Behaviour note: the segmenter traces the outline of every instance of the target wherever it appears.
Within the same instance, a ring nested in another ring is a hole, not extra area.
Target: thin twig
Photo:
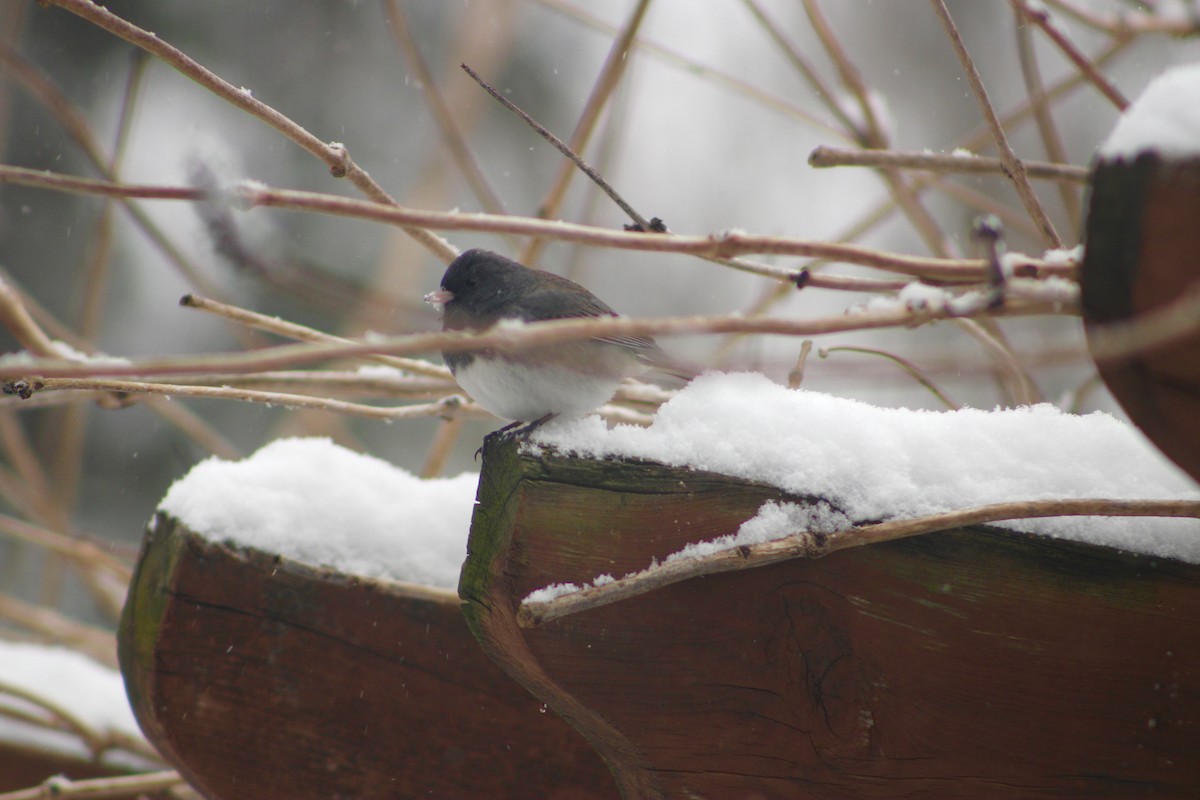
[[[1103,95],[1121,111],[1125,110],[1130,103],[1114,86],[1060,29],[1051,23],[1046,9],[1033,9],[1022,3],[1020,7],[1025,16],[1037,25],[1095,87]]]
[[[394,204],[395,200],[360,167],[354,162],[345,146],[340,143],[324,143],[290,118],[254,97],[250,91],[234,86],[156,35],[129,22],[90,0],[43,0],[48,5],[58,6],[83,18],[114,35],[146,51],[219,97],[260,120],[324,162],[334,177],[345,177],[367,196],[380,203]],[[446,263],[457,255],[457,250],[450,243],[428,231],[406,227],[405,232]]]
[[[86,569],[103,569],[119,581],[127,584],[132,576],[132,569],[125,563],[106,552],[100,547],[89,540],[64,534],[8,515],[0,514],[0,532],[8,536],[31,543],[67,558]]]
[[[824,107],[838,122],[844,134],[854,140],[861,141],[863,131],[851,119],[832,90],[825,82],[820,74],[799,49],[783,35],[781,27],[775,22],[755,0],[743,0],[743,4],[774,43],[783,56],[811,87]]]
[[[180,298],[180,306],[201,311],[263,331],[299,341],[351,343],[350,339],[330,334],[276,317],[265,315],[198,295],[190,294]],[[450,371],[445,367],[421,360],[381,355],[371,356],[370,360],[412,373],[436,378],[451,379]]]
[[[425,478],[435,478],[442,474],[461,432],[464,422],[463,417],[454,417],[442,420],[437,429],[433,440],[426,454],[425,460],[421,470],[420,477]]]
[[[670,560],[606,584],[590,587],[543,602],[523,602],[517,613],[518,622],[525,627],[532,627],[559,618],[634,597],[690,578],[764,566],[798,558],[819,558],[839,550],[884,542],[929,533],[1008,520],[1068,516],[1105,516],[1200,517],[1200,502],[1092,499],[1065,499],[1005,502],[940,513],[918,518],[862,525],[827,535],[801,531],[764,543],[731,548],[701,557]]]
[[[981,78],[967,49],[945,5],[943,0],[930,0],[959,60],[984,117],[990,127],[997,150],[1004,165],[1006,174],[1012,182],[1027,211],[1041,230],[1050,248],[1062,248],[1062,242],[1049,218],[1029,183],[1023,164],[1013,151],[998,117],[989,99]]]
[[[45,605],[34,605],[8,594],[0,593],[0,617],[16,628],[25,630],[37,635],[41,639],[81,651],[93,659],[114,669],[119,669],[116,650],[116,642],[111,630],[95,627],[81,623]]]
[[[930,379],[923,374],[920,369],[910,361],[896,354],[874,348],[847,346],[837,346],[829,348],[821,348],[818,353],[821,359],[825,359],[831,354],[837,352],[850,352],[878,356],[886,359],[894,363],[923,386],[948,408],[958,410],[961,406],[951,399]]]
[[[800,351],[795,364],[787,377],[787,385],[789,389],[799,389],[803,380],[807,359],[812,348],[812,341],[808,339],[802,340]]]
[[[996,334],[974,320],[957,318],[954,322],[979,343],[993,358],[1001,375],[1005,377],[1012,394],[1013,401],[1019,405],[1031,405],[1040,401],[1042,397],[1040,392],[1014,352]]]
[[[1063,165],[1067,162],[1066,151],[1053,116],[1046,95],[1030,28],[1026,23],[1024,13],[1028,8],[1023,0],[1013,0],[1016,5],[1014,9],[1015,35],[1019,62],[1031,109],[1048,158]],[[1082,223],[1078,194],[1073,187],[1064,182],[1059,182],[1058,189],[1064,210],[1078,239],[1078,228]],[[1034,177],[1031,163],[1026,161],[1026,168],[1030,177]]]
[[[961,185],[953,182],[941,182],[930,174],[914,181],[914,190],[921,192],[934,186],[964,202],[968,202],[983,211],[999,215],[1010,226],[1032,227],[1036,238],[1040,233],[1029,219],[1016,220],[1005,210]],[[859,220],[831,239],[835,241],[856,241],[888,220],[896,209],[894,200],[887,199],[879,202],[863,214]],[[1084,84],[1085,80],[1080,73],[1072,73],[1053,84],[1046,92],[1047,102],[1057,101]],[[991,129],[985,122],[980,129],[959,141],[958,146],[973,151],[986,147],[991,141]],[[1006,113],[1000,120],[1004,129],[1013,129],[1032,115],[1031,105],[1026,101]],[[1132,40],[1127,38],[1113,43],[1094,58],[1097,66],[1106,64],[1127,48]],[[770,298],[778,299],[785,295],[772,287],[763,307],[767,307]],[[809,266],[820,266],[820,260]]]
[[[5,413],[0,414],[0,442],[7,457],[7,462],[11,464],[21,478],[33,506],[38,508],[40,516],[45,517],[47,513],[46,506],[51,503],[50,482],[38,457],[38,452],[31,441],[25,428],[8,408]]]
[[[84,462],[84,450],[89,412],[88,406],[73,404],[55,410],[59,418],[51,425],[55,430],[55,441],[51,445],[48,470],[53,479],[54,504],[60,518],[53,521],[65,528],[76,499]],[[83,270],[82,306],[79,315],[79,333],[85,340],[95,340],[100,328],[101,318],[108,294],[113,252],[115,201],[103,201],[95,226],[95,231]],[[141,51],[135,50],[122,95],[114,143],[106,167],[112,176],[119,177],[129,138],[137,97],[149,58]]]
[[[1058,403],[1059,407],[1071,414],[1079,414],[1083,413],[1084,404],[1088,396],[1103,385],[1102,378],[1097,370],[1093,370],[1078,384],[1061,397]]]
[[[632,44],[635,40],[651,0],[638,0],[624,26],[612,45],[569,141],[570,150],[579,154],[584,151],[601,113],[624,73]],[[543,218],[553,218],[557,216],[574,172],[572,163],[568,161],[562,164],[546,197],[539,206],[539,216]],[[535,238],[530,241],[518,260],[528,265],[536,264],[545,240]]]
[[[238,186],[237,194],[246,205],[306,210],[402,225],[416,224],[437,229],[505,232],[631,250],[681,253],[724,258],[747,253],[806,256],[863,265],[917,277],[969,282],[981,279],[984,262],[979,259],[952,259],[891,254],[858,245],[748,234],[733,231],[706,236],[648,235],[551,220],[482,214],[446,213],[396,207],[331,195],[267,188],[253,181]],[[1022,266],[1038,275],[1073,275],[1077,266],[1028,258]]]
[[[243,451],[210,424],[183,405],[171,402],[169,398],[161,397],[144,397],[144,404],[207,452],[228,460],[241,459]],[[37,400],[42,396],[36,396],[31,400]],[[86,396],[92,393],[82,392]],[[112,397],[107,394],[103,397]]]
[[[209,200],[209,193],[193,186],[149,186],[134,184],[122,184],[118,181],[98,180],[51,172],[47,169],[30,169],[23,167],[14,167],[9,164],[0,164],[0,184],[12,184],[18,186],[29,186],[73,194],[95,194],[102,197],[142,198],[152,200]]]
[[[12,76],[48,111],[75,142],[95,170],[110,182],[115,182],[116,177],[109,168],[109,160],[102,152],[84,116],[61,90],[34,66],[0,44],[0,60],[10,68]],[[211,294],[218,293],[197,264],[174,244],[164,232],[145,212],[139,205],[123,197],[122,206],[141,231],[190,284]]]
[[[491,96],[507,109],[518,116],[537,133],[556,148],[582,171],[633,220],[641,231],[652,231],[650,222],[643,217],[593,168],[574,150],[531,116],[488,83],[464,62],[460,67]]]
[[[77,736],[88,750],[93,761],[99,760],[108,750],[119,748],[161,762],[161,757],[145,740],[133,738],[118,731],[98,730],[89,725],[68,708],[40,694],[0,680],[0,695],[7,695],[18,698],[39,708],[52,718],[51,727]],[[45,724],[45,719],[27,718],[28,722],[35,723],[40,722]]]
[[[889,143],[889,136],[876,112],[874,99],[861,74],[842,47],[815,0],[803,0],[805,11],[819,39],[837,68],[843,84],[855,98],[859,106],[864,125],[859,134],[859,142],[864,148],[873,149],[886,148]],[[897,169],[883,169],[881,174],[897,206],[909,221],[933,254],[945,257],[958,254],[956,247],[922,203],[918,194]]]
[[[934,174],[926,176],[928,186],[937,190],[980,214],[991,214],[997,216],[1010,228],[1024,232],[1033,240],[1040,240],[1041,232],[1023,211],[1008,205],[997,198],[994,193],[977,190],[962,182],[945,179],[938,175]]]
[[[1164,15],[1148,13],[1128,12],[1115,13],[1098,11],[1074,0],[1044,0],[1050,5],[1090,27],[1124,41],[1132,41],[1135,36],[1143,34],[1164,34],[1175,37],[1191,36],[1200,32],[1200,20],[1186,15]]]
[[[820,146],[813,150],[808,159],[809,165],[818,168],[844,166],[885,167],[902,168],[934,172],[944,172],[968,174],[1004,174],[1003,162],[997,158],[972,155],[941,154],[883,150],[861,150]],[[1089,172],[1087,168],[1064,164],[1041,162],[1024,162],[1028,177],[1066,182],[1087,183]]]
[[[938,280],[970,282],[981,279],[984,263],[978,259],[945,259],[895,254],[851,244],[729,232],[702,237],[673,234],[651,236],[559,221],[516,216],[428,211],[366,201],[335,195],[269,188],[255,181],[244,181],[229,192],[243,205],[296,209],[376,221],[402,226],[419,225],[437,229],[519,234],[624,249],[691,254],[719,259],[733,267],[793,283],[802,271],[748,263],[732,257],[747,253],[757,253],[802,256],[862,265],[913,276]],[[1072,276],[1078,266],[1030,258],[1023,261],[1021,266],[1030,274]],[[73,185],[79,190],[120,193],[122,185],[96,181],[79,181]],[[830,287],[863,290],[851,278],[826,278]],[[0,176],[9,168],[0,167]],[[189,195],[178,199],[197,199]]]
[[[368,342],[288,344],[246,352],[132,359],[122,362],[76,362],[63,359],[40,359],[18,364],[0,365],[0,378],[14,380],[32,376],[32,381],[54,378],[86,378],[227,372],[257,372],[341,358],[360,357],[375,354],[405,354],[434,351],[461,352],[493,349],[513,351],[584,339],[620,336],[659,336],[693,334],[721,334],[737,332],[800,336],[894,327],[913,327],[937,320],[961,318],[961,311],[945,308],[850,310],[843,314],[807,319],[773,318],[745,318],[725,315],[653,318],[613,317],[557,320],[522,324],[499,324],[482,332],[451,331],[379,338]],[[1023,301],[1015,297],[993,313],[1006,316],[1060,313],[1061,299]],[[1186,323],[1158,330],[1145,341],[1161,344],[1190,333],[1196,325],[1196,317]]]
[[[1076,71],[1059,80],[1046,91],[1047,102],[1057,102],[1070,93],[1086,84],[1086,77]],[[980,151],[994,144],[993,131],[986,119],[976,130],[959,140],[958,145],[970,151]],[[1033,108],[1027,99],[1001,117],[1001,124],[1005,130],[1014,130],[1019,125],[1032,117]],[[1093,62],[1099,67],[1107,64],[1130,47],[1133,39],[1119,39],[1112,42],[1093,58]]]
[[[37,381],[37,391],[73,390],[97,390],[135,394],[149,394],[176,397],[223,399],[282,406],[290,409],[305,408],[382,420],[393,420],[437,416],[453,416],[462,415],[483,418],[491,416],[476,405],[462,402],[460,397],[453,395],[432,403],[391,407],[381,407],[308,395],[216,386],[203,386],[94,378],[42,378]]]
[[[46,357],[57,357],[62,355],[61,351],[32,318],[19,292],[5,280],[0,279],[0,321],[12,334],[22,348],[35,355]]]
[[[588,176],[599,188],[633,220],[634,226],[626,229],[641,232],[665,233],[669,232],[660,219],[648,220],[634,208],[589,164],[569,146],[485,81],[467,65],[463,63],[462,68],[490,95],[532,127],[541,136],[549,141],[566,157]],[[736,270],[795,283],[800,276],[797,272],[742,258],[724,258],[701,256],[706,260],[724,265]]]
[[[79,333],[85,339],[94,340],[99,329],[101,316],[108,294],[107,290],[112,258],[113,222],[114,203],[103,204],[96,228],[97,232],[95,245],[85,271],[82,306],[79,316]],[[136,102],[149,59],[144,52],[135,50],[122,98],[112,155],[108,162],[108,169],[114,177],[119,176],[130,137]]]
[[[432,74],[425,62],[407,19],[407,15],[398,0],[381,0],[393,36],[409,70],[414,74],[420,90],[427,103],[451,155],[484,210],[493,213],[505,213],[503,202],[495,192],[473,155],[455,118],[437,87]]]
[[[827,134],[850,141],[855,140],[843,128],[832,124],[812,114],[805,109],[776,95],[771,94],[735,75],[721,70],[666,46],[639,36],[633,43],[634,48],[645,52],[681,69],[684,74],[700,77],[751,99],[770,109],[818,129]],[[620,29],[580,7],[560,0],[535,0],[541,5],[607,35],[616,36]]]
[[[49,778],[39,786],[0,794],[0,800],[54,800],[58,798],[71,798],[75,800],[116,800],[129,797],[138,797],[163,791],[185,783],[177,772],[171,770],[130,776],[78,780],[73,780],[60,776]]]
[[[439,398],[456,389],[456,384],[452,377],[440,378],[406,375],[398,371],[354,370],[336,370],[291,370],[234,374],[191,375],[188,379],[189,385],[213,385],[276,390],[282,387],[284,391],[301,390],[309,394],[320,394],[336,393],[359,396],[402,397],[407,399],[424,398]]]

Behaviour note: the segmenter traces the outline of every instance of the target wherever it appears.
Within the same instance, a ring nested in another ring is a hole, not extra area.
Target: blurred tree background
[[[112,0],[106,8],[171,44],[328,142],[339,142],[402,206],[540,216],[564,158],[459,70],[464,62],[562,139],[572,138],[622,28],[635,37],[581,152],[645,217],[658,216],[675,232],[701,235],[731,230],[861,244],[897,253],[957,257],[981,255],[970,228],[979,213],[995,213],[1004,221],[1007,248],[1038,258],[1050,247],[1004,176],[811,168],[808,155],[816,146],[996,154],[979,108],[939,19],[927,2],[735,0],[575,3],[564,0],[466,0],[459,2]],[[394,227],[339,217],[262,209],[239,213],[209,204],[132,199],[141,222],[118,200],[10,184],[0,186],[0,263],[6,280],[47,334],[81,352],[132,358],[232,351],[276,341],[178,304],[191,291],[343,336],[435,331],[439,319],[419,298],[435,287],[445,265]],[[79,579],[85,559],[66,542],[90,543],[128,563],[158,500],[170,483],[211,452],[232,458],[281,435],[326,435],[420,473],[444,424],[436,415],[395,422],[218,399],[176,398],[151,404],[100,392],[0,399],[0,592],[107,629],[121,593]],[[361,196],[310,153],[144,52],[59,5],[8,0],[0,9],[0,145],[7,165],[137,184],[224,186],[248,178],[276,187]],[[1194,2],[1047,2],[1049,23],[1034,24],[1043,4],[962,2],[947,3],[1015,151],[1023,158],[1086,166],[1119,113],[1120,103],[1069,57],[1072,48],[1126,99],[1167,67],[1200,57]],[[580,280],[630,317],[742,313],[802,318],[834,314],[881,293],[795,288],[691,257],[549,243],[533,264]],[[1092,378],[1076,316],[1000,320],[995,337],[1011,355],[1076,344],[1082,356],[1073,363],[1029,367],[1024,395],[992,374],[997,355],[959,324],[822,336],[817,348],[875,347],[912,362],[959,404],[988,408],[1033,399],[1079,410],[1120,411]],[[803,386],[883,405],[942,408],[944,403],[886,358],[841,350],[808,361]],[[695,336],[666,341],[667,347],[702,365],[763,371],[784,383],[801,346],[794,338]],[[616,229],[629,220],[588,181],[575,174],[561,205],[547,216]],[[1082,184],[1038,182],[1035,188],[1066,249],[1078,245],[1085,194]],[[440,472],[476,469],[471,456],[494,420],[468,420]],[[866,267],[763,255],[759,261],[853,278],[897,279]],[[518,257],[529,243],[516,236],[448,231],[456,247],[485,246]],[[56,637],[7,605],[1,625],[13,636]],[[432,109],[445,107],[470,154],[462,160]],[[1027,110],[1042,91],[1051,93],[1041,120]],[[21,342],[5,333],[4,351],[20,351]],[[466,160],[477,165],[482,180],[468,179]]]

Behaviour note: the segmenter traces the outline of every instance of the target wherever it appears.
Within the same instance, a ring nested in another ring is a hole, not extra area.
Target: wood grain
[[[1131,161],[1119,160],[1099,163],[1095,169],[1087,225],[1087,246],[1080,276],[1084,315],[1090,334],[1103,324],[1130,320],[1168,305],[1186,292],[1200,290],[1200,158],[1175,163],[1148,152]],[[1200,481],[1200,328],[1193,335],[1172,344],[1126,358],[1101,361],[1098,366],[1106,385],[1133,421],[1157,447],[1193,477]]]
[[[1200,779],[1200,570],[1191,565],[977,527],[847,550],[826,557],[695,579],[529,629],[516,626],[515,609],[528,592],[552,582],[578,582],[639,569],[690,542],[731,532],[779,490],[718,476],[650,464],[525,455],[493,440],[484,449],[484,479],[460,592],[471,627],[497,662],[583,733],[612,767],[625,798],[852,798],[947,797],[1000,798],[1195,796]]]
[[[415,586],[376,582],[297,564],[265,553],[209,542],[160,514],[144,545],[119,634],[122,671],[134,710],[146,735],[205,796],[226,800],[443,797],[456,798],[541,797],[567,800],[616,797],[611,777],[586,742],[486,659],[468,632],[454,594]]]

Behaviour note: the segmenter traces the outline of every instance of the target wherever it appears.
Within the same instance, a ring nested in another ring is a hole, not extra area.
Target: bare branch
[[[913,276],[949,281],[978,281],[984,277],[985,262],[981,259],[952,259],[891,254],[858,245],[731,232],[701,236],[669,234],[646,235],[551,220],[482,214],[446,213],[403,208],[330,195],[268,188],[250,181],[241,185],[236,192],[247,205],[305,210],[404,225],[419,225],[436,229],[505,232],[631,250],[681,253],[722,258],[747,253],[806,256],[862,265]],[[1072,276],[1077,265],[1027,258],[1019,264],[1025,274]]]
[[[420,226],[434,229],[510,233],[624,249],[691,254],[711,258],[734,268],[793,283],[799,279],[802,272],[733,258],[739,254],[754,253],[803,256],[868,266],[891,272],[937,280],[969,282],[983,279],[984,260],[936,258],[895,254],[851,244],[729,232],[702,237],[673,234],[648,235],[551,220],[504,215],[428,211],[343,197],[336,195],[270,188],[255,181],[245,181],[228,191],[242,205],[302,210],[383,222],[403,227]],[[1078,265],[1027,258],[1020,261],[1021,274],[1073,276]],[[809,285],[860,291],[885,289],[895,285],[874,285],[859,278],[812,275]],[[53,176],[44,183],[48,188],[61,177],[68,181],[72,191],[119,196],[126,185]],[[159,198],[195,200],[194,190],[140,186],[135,191],[160,192]],[[14,180],[42,181],[27,171],[0,166],[0,182],[9,174]]]
[[[0,365],[0,378],[16,379],[34,375],[34,379],[164,375],[222,372],[256,372],[339,358],[384,354],[398,355],[432,351],[457,352],[490,349],[517,350],[585,339],[624,335],[657,336],[691,334],[749,333],[804,336],[892,327],[912,327],[942,319],[960,318],[961,312],[948,307],[924,309],[895,308],[881,311],[857,310],[825,318],[795,319],[762,317],[748,318],[727,315],[654,318],[615,317],[558,320],[523,324],[501,323],[480,333],[453,331],[380,338],[371,342],[292,344],[250,351],[188,357],[182,356],[134,359],[123,362],[77,362],[64,359],[40,359],[18,364]],[[1013,297],[1004,307],[990,313],[1005,315],[1061,313],[1061,299],[1025,301]],[[1187,333],[1171,330],[1172,337]]]
[[[1097,70],[1095,64],[1083,54],[1057,26],[1051,24],[1048,12],[1043,9],[1034,10],[1025,3],[1013,0],[1024,16],[1036,24],[1098,90],[1122,112],[1128,107],[1129,102],[1111,82]]]
[[[41,170],[31,169],[8,165],[0,165],[0,183],[49,189],[72,194],[151,199],[200,201],[209,199],[207,191],[193,187],[182,187],[127,184],[105,180],[89,179]]]
[[[1026,23],[1022,13],[1026,8],[1024,0],[1016,0],[1018,7],[1014,14],[1017,53],[1031,109],[1048,158],[1062,165],[1069,161],[1045,91],[1030,27]],[[1065,183],[1058,183],[1058,190],[1067,217],[1073,227],[1074,238],[1078,239],[1078,226],[1082,224],[1079,195],[1075,188]],[[1027,162],[1026,167],[1031,177],[1035,177],[1032,172],[1031,164]]]
[[[10,331],[21,346],[31,353],[44,357],[60,357],[61,353],[54,343],[33,319],[17,290],[7,281],[0,279],[0,322]]]
[[[442,95],[438,90],[432,74],[425,62],[408,22],[407,15],[398,0],[382,0],[393,36],[409,69],[416,76],[422,95],[426,101],[451,155],[483,208],[490,213],[505,213],[503,203],[490,184],[474,157],[454,116]]]
[[[64,378],[49,377],[38,379],[35,391],[71,390],[120,392],[130,394],[148,394],[175,397],[226,399],[282,406],[290,409],[305,408],[383,420],[393,420],[435,416],[466,416],[489,418],[490,414],[474,404],[466,403],[457,395],[451,395],[433,403],[392,407],[383,407],[300,394],[273,392],[221,386],[204,386],[91,378]]]
[[[31,543],[68,558],[86,569],[101,569],[109,573],[122,583],[127,584],[132,576],[132,569],[125,563],[109,554],[92,542],[83,538],[71,536],[6,515],[0,514],[0,532],[8,536]]]
[[[323,342],[352,343],[350,339],[325,333],[308,327],[207,298],[189,294],[180,299],[180,305],[218,316],[260,330],[303,342]],[[445,379],[452,379],[449,370],[445,367],[421,360],[382,355],[373,355],[370,360],[416,374]]]
[[[57,798],[71,798],[75,800],[115,800],[128,797],[137,797],[166,790],[185,783],[176,771],[171,770],[123,777],[73,780],[60,776],[52,777],[37,787],[0,794],[0,800],[53,800]]]
[[[1188,37],[1200,33],[1200,19],[1184,14],[1159,14],[1134,11],[1108,12],[1097,11],[1075,0],[1045,0],[1048,4],[1090,27],[1124,41],[1131,41],[1134,36],[1145,34],[1163,34],[1174,37]]]
[[[801,531],[765,543],[731,548],[701,557],[671,560],[606,584],[590,587],[543,602],[523,602],[518,611],[518,622],[525,627],[532,627],[559,618],[641,595],[662,587],[695,577],[764,566],[798,558],[819,558],[839,550],[894,540],[939,531],[1008,520],[1068,516],[1107,516],[1200,517],[1200,502],[1091,499],[1068,499],[1006,502],[941,513],[913,519],[890,521],[858,526],[827,535]]]
[[[960,408],[959,404],[952,400],[912,362],[896,354],[874,348],[850,346],[839,346],[828,348],[823,348],[818,351],[819,358],[825,359],[830,355],[837,352],[848,352],[879,356],[894,363],[924,387],[948,408],[956,410]]]
[[[570,150],[582,154],[603,110],[624,72],[632,44],[635,40],[651,0],[638,0],[624,26],[612,45],[570,139]],[[563,163],[546,197],[539,206],[539,217],[552,218],[557,216],[574,172],[572,162]],[[543,243],[541,239],[534,237],[518,260],[532,266],[538,259]]]
[[[178,49],[151,33],[129,22],[90,0],[45,0],[46,4],[58,6],[79,16],[120,38],[146,51],[219,97],[257,118],[324,162],[334,177],[346,177],[367,196],[380,203],[395,204],[395,200],[360,167],[354,162],[344,145],[337,143],[324,143],[290,118],[254,97],[249,90],[235,87]],[[408,234],[446,263],[457,255],[457,249],[433,233],[417,228],[404,228]]]
[[[949,38],[983,114],[990,128],[1006,174],[1012,182],[1028,213],[1037,223],[1050,247],[1061,248],[1062,243],[1049,218],[1028,181],[1023,164],[1012,149],[1004,129],[991,104],[981,78],[943,1],[931,0],[932,5]]]
[[[518,116],[537,133],[557,149],[583,172],[615,203],[630,217],[641,231],[652,231],[651,223],[643,217],[593,168],[568,145],[526,112],[498,91],[474,71],[471,67],[464,63],[460,67],[492,97],[507,109]]]
[[[850,166],[906,168],[925,171],[970,174],[1004,174],[1003,162],[997,158],[970,155],[942,154],[879,150],[861,150],[821,146],[814,149],[809,157],[808,163],[815,168]],[[1089,172],[1087,168],[1070,165],[1044,162],[1024,162],[1029,177],[1051,180],[1087,183]]]

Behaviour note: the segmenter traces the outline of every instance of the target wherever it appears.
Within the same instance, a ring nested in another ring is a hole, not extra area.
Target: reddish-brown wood
[[[1084,314],[1092,332],[1097,325],[1131,319],[1172,303],[1186,293],[1200,290],[1200,159],[1173,163],[1149,152],[1132,161],[1101,162],[1095,170],[1087,227],[1087,247],[1081,274]],[[1121,359],[1099,361],[1100,375],[1135,424],[1168,456],[1200,481],[1200,329],[1194,334],[1169,345]]]
[[[144,544],[119,631],[122,670],[135,712],[148,738],[207,797],[228,800],[437,797],[598,799],[616,797],[610,775],[585,741],[488,661],[468,632],[454,594],[418,587],[369,581],[304,566],[262,553],[210,543],[161,514]]]
[[[823,558],[694,579],[530,629],[519,628],[515,611],[527,592],[550,583],[635,571],[693,541],[731,532],[779,491],[731,479],[652,465],[527,456],[493,439],[485,447],[480,500],[461,586],[468,620],[483,645],[504,668],[587,736],[613,768],[625,798],[971,798],[1195,797],[1200,784],[1200,568],[1088,546],[986,529],[955,531],[844,551]]]

